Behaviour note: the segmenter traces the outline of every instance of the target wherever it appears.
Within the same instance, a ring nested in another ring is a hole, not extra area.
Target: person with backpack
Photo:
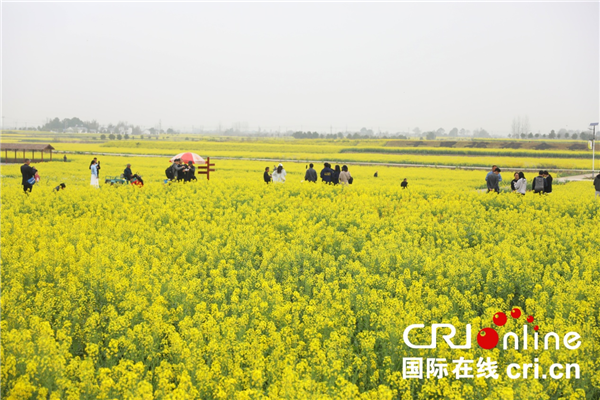
[[[493,172],[492,174],[487,177],[486,176],[487,183],[488,193],[493,191],[497,193],[499,193],[500,172],[501,172],[500,168],[496,168]]]
[[[317,183],[317,173],[315,169],[313,167],[315,166],[311,163],[310,162],[309,168],[306,170],[305,177],[304,179],[309,182]]]
[[[184,178],[183,177],[182,171],[184,167],[180,164],[182,163],[181,159],[174,159],[172,165],[168,167],[165,171],[167,178],[168,179],[172,181],[179,181]]]
[[[527,187],[527,181],[523,172],[519,172],[515,174],[516,178],[518,175],[518,179],[514,184],[514,190],[522,195],[525,195]]]
[[[350,185],[353,180],[353,179],[350,174],[346,165],[342,166],[341,171],[339,175],[339,182],[343,185]]]
[[[545,187],[544,192],[547,193],[551,193],[552,191],[552,187],[553,177],[547,172],[549,171],[544,171]]]
[[[535,194],[544,194],[546,182],[544,176],[544,171],[540,170],[538,176],[533,179],[532,186],[532,190],[533,190]]]
[[[24,192],[27,194],[32,191],[33,185],[36,183],[35,176],[38,170],[30,165],[31,161],[30,159],[25,159],[24,163],[20,168],[22,176],[22,184]]]
[[[332,182],[333,175],[333,171],[331,168],[329,163],[324,163],[324,168],[321,170],[320,175],[322,182],[329,184]]]

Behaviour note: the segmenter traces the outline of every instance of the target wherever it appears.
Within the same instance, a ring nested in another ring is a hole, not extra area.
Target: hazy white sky
[[[5,125],[42,125],[46,118],[78,117],[107,124],[123,120],[150,128],[162,120],[162,127],[211,129],[221,124],[225,130],[237,122],[246,122],[249,128],[309,130],[357,130],[363,127],[393,132],[419,127],[423,130],[482,127],[495,134],[509,133],[513,116],[528,115],[532,131],[546,133],[553,129],[584,129],[599,117],[599,2],[581,3],[123,3],[2,3],[2,109]]]

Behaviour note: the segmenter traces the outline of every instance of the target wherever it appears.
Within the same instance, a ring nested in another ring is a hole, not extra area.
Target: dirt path
[[[446,165],[424,164],[396,163],[370,162],[348,161],[335,161],[335,163],[362,166],[374,166],[406,168],[429,168],[450,169],[473,170],[480,170],[485,171],[490,170],[491,166],[462,166]],[[220,156],[211,157],[212,160],[229,160],[252,161],[259,161],[271,163],[277,163],[281,162],[306,164],[311,162],[317,164],[325,162],[327,160],[290,159],[253,158],[221,157]],[[156,154],[152,155],[146,154],[110,153],[84,152],[68,151],[56,151],[53,153],[70,154],[82,154],[112,156],[135,157],[153,157],[157,158],[168,157],[172,157],[172,155],[166,154]],[[552,173],[558,173],[565,172],[569,173],[578,172],[585,173],[589,176],[592,171],[577,169],[552,169]],[[506,170],[514,171],[533,172],[538,172],[540,168],[508,168],[507,166]],[[569,179],[574,177],[558,178],[559,179],[576,180],[578,179]]]
[[[580,175],[570,176],[558,178],[556,180],[560,182],[577,181],[593,181],[594,176],[590,171],[589,173]]]

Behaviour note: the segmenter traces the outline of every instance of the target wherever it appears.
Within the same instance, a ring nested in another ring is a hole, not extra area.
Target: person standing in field
[[[540,170],[538,176],[533,179],[532,186],[532,190],[533,190],[535,194],[543,194],[545,190],[545,184],[544,171]]]
[[[269,167],[266,167],[264,173],[263,178],[266,184],[269,184],[271,181],[272,176],[271,175],[269,172]]]
[[[24,163],[20,168],[22,176],[22,184],[24,192],[28,194],[28,193],[32,191],[33,184],[35,183],[35,174],[37,173],[37,169],[31,166],[30,167],[31,159],[25,159]]]
[[[487,183],[488,193],[493,191],[497,193],[501,192],[500,191],[499,189],[500,175],[501,170],[497,167],[492,174],[487,177],[486,176]]]
[[[332,176],[332,182],[335,186],[336,185],[340,183],[339,175],[340,177],[341,170],[339,165],[336,165]]]
[[[378,176],[378,172],[377,170],[374,174],[374,177],[377,178]]]
[[[516,192],[522,194],[520,195],[525,195],[527,187],[527,181],[523,172],[519,172],[514,175],[518,176],[518,181],[514,183],[515,190]]]
[[[67,162],[67,158],[66,153],[63,158],[64,162]]]
[[[306,170],[305,177],[304,179],[309,182],[317,183],[317,173],[315,169],[313,167],[315,166],[311,163],[310,162],[309,168]]]
[[[595,197],[598,197],[600,194],[600,172],[595,178],[593,182],[594,188],[595,186]]]
[[[332,182],[333,172],[333,171],[330,167],[330,163],[324,163],[324,168],[321,170],[320,175],[322,182],[329,184]]]
[[[274,183],[284,183],[286,180],[286,172],[284,169],[282,164],[280,163],[277,168],[273,173],[272,175],[272,179]]]
[[[188,162],[187,171],[186,173],[183,181],[190,182],[193,180],[197,180],[195,173],[196,168],[191,160]]]
[[[125,167],[123,175],[124,178],[128,183],[131,179],[132,175],[131,164],[127,163],[126,168]]]
[[[404,178],[403,182],[401,184],[402,189],[406,189],[408,185],[407,178]]]
[[[495,165],[493,165],[491,171],[487,174],[485,179],[487,183],[489,177],[493,175],[495,170],[499,168]],[[500,174],[498,174],[498,183],[502,181],[502,178]],[[494,177],[493,179],[495,179]]]
[[[514,178],[511,182],[511,189],[513,192],[516,191],[515,185],[516,183],[519,179],[519,173],[517,172],[514,173]]]
[[[92,165],[90,166],[91,172],[91,186],[98,188],[99,186],[98,174],[97,169],[97,163],[95,159],[93,162],[92,160]]]
[[[174,181],[179,181],[183,180],[184,176],[184,175],[183,171],[184,167],[182,164],[182,160],[177,158],[174,162],[172,167],[173,169]]]
[[[352,182],[352,178],[350,174],[346,165],[342,166],[341,171],[339,175],[339,182],[343,185],[348,185]]]
[[[553,177],[547,172],[549,171],[543,171],[543,175],[545,180],[545,187],[544,192],[547,193],[551,193],[552,191],[552,187]]]

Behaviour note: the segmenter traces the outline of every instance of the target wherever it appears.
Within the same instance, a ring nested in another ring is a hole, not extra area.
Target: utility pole
[[[589,125],[593,127],[592,144],[592,155],[593,153],[592,162],[592,179],[594,178],[595,172],[595,131],[596,127],[598,124],[598,122],[594,123],[592,123]]]

